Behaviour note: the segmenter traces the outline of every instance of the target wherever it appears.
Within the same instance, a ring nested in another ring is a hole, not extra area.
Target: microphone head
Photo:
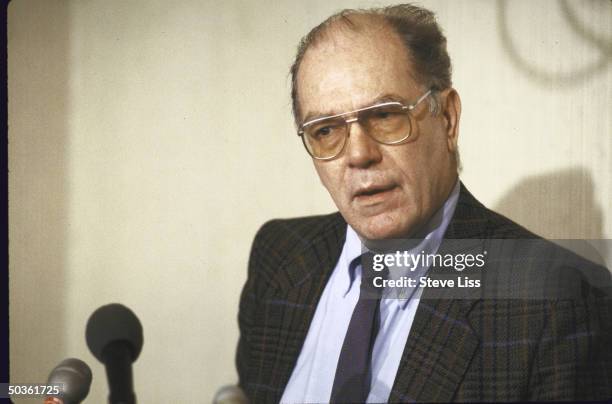
[[[213,399],[213,404],[248,404],[249,400],[248,399],[241,388],[235,385],[227,385],[220,388],[216,393]]]
[[[47,384],[61,384],[60,391],[55,397],[60,398],[65,404],[78,403],[85,399],[89,391],[92,380],[92,374],[88,365],[84,362],[75,358],[68,358],[59,363],[50,373]]]
[[[130,349],[133,362],[137,359],[141,351],[143,343],[143,331],[141,323],[133,312],[125,306],[117,303],[114,303],[99,307],[90,317],[87,323],[86,330],[86,341],[89,348],[93,355],[100,361],[104,363],[103,356],[103,351],[111,342],[122,341],[126,342]]]

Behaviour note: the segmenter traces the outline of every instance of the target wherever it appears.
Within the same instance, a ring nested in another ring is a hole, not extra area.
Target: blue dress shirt
[[[329,402],[339,356],[352,314],[359,297],[361,277],[361,266],[356,267],[353,274],[349,272],[349,264],[365,250],[357,233],[348,225],[346,239],[339,259],[321,296],[303,346],[292,374],[281,399],[281,403],[320,403]],[[372,354],[372,375],[370,391],[367,399],[367,403],[378,403],[388,401],[402,355],[420,299],[421,289],[416,288],[403,299],[394,298],[382,299],[380,305],[380,328],[375,341]],[[436,253],[455,209],[459,194],[459,180],[445,203],[429,221],[425,228],[425,237],[408,250],[410,254],[427,253]],[[418,279],[418,274],[425,274],[428,268],[420,266],[410,273],[410,277]],[[397,268],[390,268],[389,275],[392,278],[408,275]]]

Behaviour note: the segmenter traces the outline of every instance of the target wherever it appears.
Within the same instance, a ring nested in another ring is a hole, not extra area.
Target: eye
[[[389,111],[381,110],[375,112],[374,117],[378,119],[385,119],[390,117],[392,113]]]
[[[307,133],[313,140],[320,141],[332,139],[341,134],[344,126],[344,121],[335,120],[331,120],[318,123],[307,129]]]
[[[332,134],[331,133],[333,129],[331,126],[326,126],[319,128],[314,132],[314,136],[320,138],[320,137],[324,137],[330,134]]]
[[[381,120],[392,119],[401,114],[403,112],[396,106],[388,106],[382,107],[371,111],[371,115],[374,119]]]

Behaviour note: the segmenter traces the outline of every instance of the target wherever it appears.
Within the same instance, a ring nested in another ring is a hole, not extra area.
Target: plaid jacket
[[[505,264],[520,262],[520,272],[513,273],[510,279],[521,278],[521,285],[541,285],[552,279],[563,281],[555,284],[573,286],[575,290],[571,297],[544,299],[506,299],[482,298],[475,287],[473,298],[451,299],[430,296],[427,288],[423,293],[400,363],[390,396],[389,402],[441,402],[579,400],[602,400],[612,398],[612,302],[609,291],[609,271],[579,260],[573,262],[596,268],[601,289],[595,288],[584,281],[579,272],[559,265],[525,259],[524,252],[511,251],[503,254]],[[330,274],[339,258],[345,239],[347,225],[339,213],[330,215],[268,222],[259,231],[254,241],[249,262],[248,277],[241,296],[239,315],[240,338],[236,358],[240,386],[254,404],[279,402],[299,355],[320,297]],[[440,249],[444,252],[452,239],[533,239],[538,237],[508,219],[487,209],[462,186],[457,206]],[[484,274],[498,276],[511,265],[487,264]],[[538,251],[530,251],[529,257],[538,257]]]

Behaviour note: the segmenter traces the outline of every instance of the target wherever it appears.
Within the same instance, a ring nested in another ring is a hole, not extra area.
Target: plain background
[[[144,324],[144,349],[134,368],[137,393],[140,403],[209,402],[218,386],[237,381],[233,361],[238,335],[236,315],[252,237],[265,220],[335,211],[294,131],[290,110],[288,70],[300,37],[330,14],[342,8],[388,4],[364,1],[310,1],[12,0],[8,12],[11,381],[25,383],[44,383],[49,371],[64,357],[79,357],[91,365],[95,377],[88,402],[106,402],[105,372],[85,347],[84,330],[89,315],[100,305],[118,301],[132,308]],[[612,2],[605,0],[567,1],[461,1],[422,1],[439,15],[454,66],[454,83],[463,101],[460,138],[464,182],[478,199],[542,235],[555,238],[612,238],[612,124],[609,102],[612,98]]]

